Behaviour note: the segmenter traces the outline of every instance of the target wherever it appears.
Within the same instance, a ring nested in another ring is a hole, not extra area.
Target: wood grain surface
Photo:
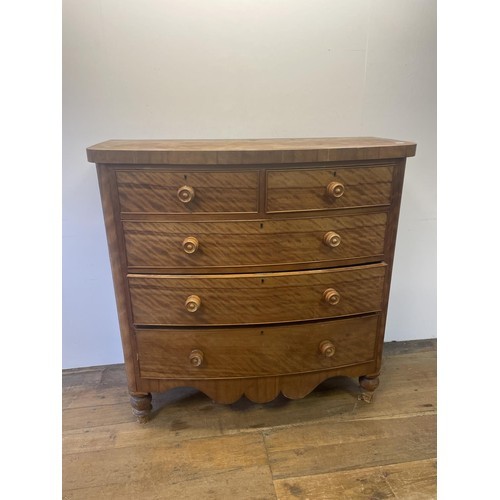
[[[361,499],[391,499],[426,500],[436,498],[437,458],[432,458],[363,468],[309,475],[295,478],[278,479],[274,482],[277,497],[284,500],[301,498],[306,499],[340,499],[344,498]]]
[[[393,166],[381,166],[373,167],[369,166],[345,168],[332,166],[324,168],[304,169],[271,170],[267,171],[267,192],[266,211],[273,212],[319,211],[346,208],[389,205],[391,200],[391,186],[393,171]],[[338,182],[344,187],[344,193],[337,198],[328,196],[327,187],[332,182]]]
[[[88,148],[88,159],[97,162],[131,401],[136,413],[143,420],[149,416],[150,393],[179,388],[189,376],[189,383],[220,402],[232,403],[244,395],[254,401],[269,401],[282,393],[291,398],[303,397],[326,379],[335,376],[360,377],[362,386],[371,393],[378,381],[406,156],[415,155],[415,143],[375,138],[326,138],[318,139],[206,141],[110,141]],[[361,326],[342,331],[343,317]],[[376,314],[376,324],[367,329],[366,314]],[[339,337],[323,336],[322,323],[332,322],[326,330]]]
[[[370,137],[358,137],[334,138],[282,139],[186,140],[110,140],[87,148],[87,158],[92,163],[121,164],[241,164],[286,163],[356,160],[364,160],[415,156],[416,144],[412,142]]]
[[[254,328],[245,328],[180,330],[138,329],[136,333],[141,377],[146,378],[201,378],[252,377],[301,373],[366,362],[374,359],[378,314],[364,317],[308,324]],[[331,358],[321,354],[319,347],[322,341],[330,341],[336,350]],[[203,352],[203,361],[200,366],[192,366],[189,361],[189,355],[195,349]]]
[[[138,171],[126,170],[118,170],[116,174],[121,212],[134,213],[152,213],[181,214],[222,212],[229,213],[247,213],[258,212],[259,171],[210,172],[190,171],[171,171],[163,169]],[[178,190],[185,186],[192,188],[194,195],[192,201],[185,203],[179,199]]]
[[[229,325],[302,321],[380,311],[386,265],[382,264],[370,265],[327,270],[281,273],[263,273],[228,275],[187,275],[183,276],[165,275],[129,275],[129,286],[135,325],[173,325],[180,326]],[[340,302],[334,306],[323,302],[323,295],[327,289],[335,289],[340,295]],[[197,312],[189,312],[184,302],[191,294],[201,298],[201,304]]]
[[[243,398],[255,403],[265,403],[273,401],[281,395],[289,399],[296,399],[303,398],[316,389],[321,383],[330,378],[340,376],[356,378],[365,373],[371,373],[376,367],[376,360],[334,368],[324,368],[323,370],[297,374],[290,374],[279,376],[266,376],[242,378],[226,378],[168,379],[150,379],[142,378],[137,381],[143,390],[156,393],[188,386],[203,392],[215,402],[222,404],[233,404]]]
[[[123,234],[121,225],[119,221],[119,213],[114,173],[103,166],[97,166],[97,172],[102,206],[112,273],[122,346],[126,366],[129,391],[137,391],[138,370],[135,339],[133,332],[133,323],[128,290],[128,283],[126,277],[126,256],[123,250]]]
[[[142,427],[136,423],[129,407],[124,365],[116,365],[63,371],[62,456],[63,499],[117,499],[124,500],[170,498],[219,500],[227,498],[250,499],[393,498],[431,500],[436,498],[436,353],[435,340],[386,343],[381,383],[376,404],[366,405],[357,400],[358,388],[354,380],[344,377],[327,380],[306,398],[291,401],[282,396],[268,404],[253,404],[243,399],[229,406],[214,404],[208,397],[190,388],[179,388],[153,397],[155,418]]]
[[[131,273],[136,268],[143,270],[172,270],[176,273],[181,273],[186,269],[219,269],[243,267],[264,268],[271,265],[282,266],[301,264],[331,265],[341,260],[356,259],[359,263],[380,260],[384,250],[385,232],[387,213],[375,213],[346,216],[335,216],[301,219],[238,221],[166,222],[123,221],[128,266]],[[341,239],[338,247],[329,247],[323,240],[328,231],[335,231]],[[195,238],[199,245],[193,253],[187,253],[182,246],[185,238]]]
[[[300,456],[302,474],[307,475],[352,469],[361,462],[365,467],[379,466],[397,462],[426,459],[436,454],[436,421],[434,416],[423,415],[409,421],[405,418],[392,417],[390,426],[375,426],[371,421],[354,422],[350,421],[339,422],[333,427],[329,423],[317,424],[291,429],[279,429],[268,432],[266,438],[269,460],[274,478],[292,477],[296,468],[297,456]],[[317,448],[321,448],[322,461],[318,463]],[[345,438],[352,435],[351,439]],[[354,431],[356,427],[357,437]]]

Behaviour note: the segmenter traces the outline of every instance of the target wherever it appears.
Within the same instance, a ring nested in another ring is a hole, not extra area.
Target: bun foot
[[[133,413],[137,418],[138,423],[145,423],[149,420],[152,408],[152,404],[151,403],[152,397],[150,393],[130,393],[130,401],[132,408]]]
[[[379,384],[379,378],[377,374],[373,376],[363,376],[359,377],[359,383],[363,391],[358,397],[358,400],[362,400],[367,403],[371,403],[373,398],[374,392]]]

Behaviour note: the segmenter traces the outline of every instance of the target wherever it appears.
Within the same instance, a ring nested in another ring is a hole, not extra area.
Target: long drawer
[[[273,212],[321,211],[336,209],[389,205],[391,201],[393,167],[389,165],[358,168],[354,167],[319,167],[311,169],[268,170],[267,175],[267,192],[266,211]]]
[[[257,213],[259,206],[258,198],[259,171],[174,171],[159,169],[150,170],[117,170],[116,176],[121,213],[152,214],[185,214],[208,213]]]
[[[203,268],[209,269],[247,267],[258,267],[312,263],[325,264],[348,259],[357,259],[359,263],[379,261],[383,253],[387,218],[386,212],[360,215],[336,216],[301,219],[188,222],[184,223],[166,222],[123,221],[127,258],[129,270],[140,269],[170,269],[174,272],[180,272],[184,269]]]
[[[382,304],[382,294],[386,265],[381,264],[312,271],[223,275],[129,275],[129,285],[134,324],[139,325],[167,325],[190,326],[252,324],[303,321],[380,311]]]
[[[374,359],[377,327],[379,315],[375,315],[307,324],[253,328],[243,328],[182,330],[138,329],[136,333],[141,377],[154,379],[171,378],[198,379],[203,378],[231,378],[281,375],[317,371],[370,361]]]

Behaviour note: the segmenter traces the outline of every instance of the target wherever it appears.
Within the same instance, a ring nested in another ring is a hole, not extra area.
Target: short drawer
[[[164,275],[129,275],[129,285],[134,323],[138,325],[179,325],[188,326],[245,324],[302,321],[380,311],[382,304],[382,294],[386,264],[369,265],[327,270],[278,273],[259,273],[251,274],[182,276]]]
[[[116,172],[116,177],[121,211],[125,213],[153,213],[176,214],[209,213],[254,213],[258,211],[258,171],[224,172],[187,171],[181,172],[153,169],[155,170],[120,170]]]
[[[278,266],[311,263],[322,265],[342,260],[357,259],[357,263],[379,261],[383,253],[387,218],[386,212],[373,214],[321,217],[310,219],[188,222],[184,223],[162,222],[124,221],[123,225],[129,269],[170,269],[174,272],[181,272],[186,269],[202,268],[207,269]]]
[[[344,319],[316,323],[285,326],[187,330],[138,329],[136,334],[141,377],[154,379],[169,378],[185,379],[259,377],[311,372],[368,362],[374,360],[378,320],[378,314],[358,318]]]
[[[267,192],[266,211],[271,212],[286,212],[327,210],[360,207],[380,206],[389,205],[391,201],[391,188],[393,173],[393,166],[375,166],[371,167],[326,167],[311,169],[267,170]]]

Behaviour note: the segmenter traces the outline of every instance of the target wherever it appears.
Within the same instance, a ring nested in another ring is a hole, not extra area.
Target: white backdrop
[[[95,169],[86,159],[85,147],[109,139],[183,139],[354,136],[370,135],[418,142],[416,158],[408,158],[385,340],[405,340],[436,337],[436,4],[430,0],[125,0],[63,0],[63,368],[123,362],[107,248]]]

